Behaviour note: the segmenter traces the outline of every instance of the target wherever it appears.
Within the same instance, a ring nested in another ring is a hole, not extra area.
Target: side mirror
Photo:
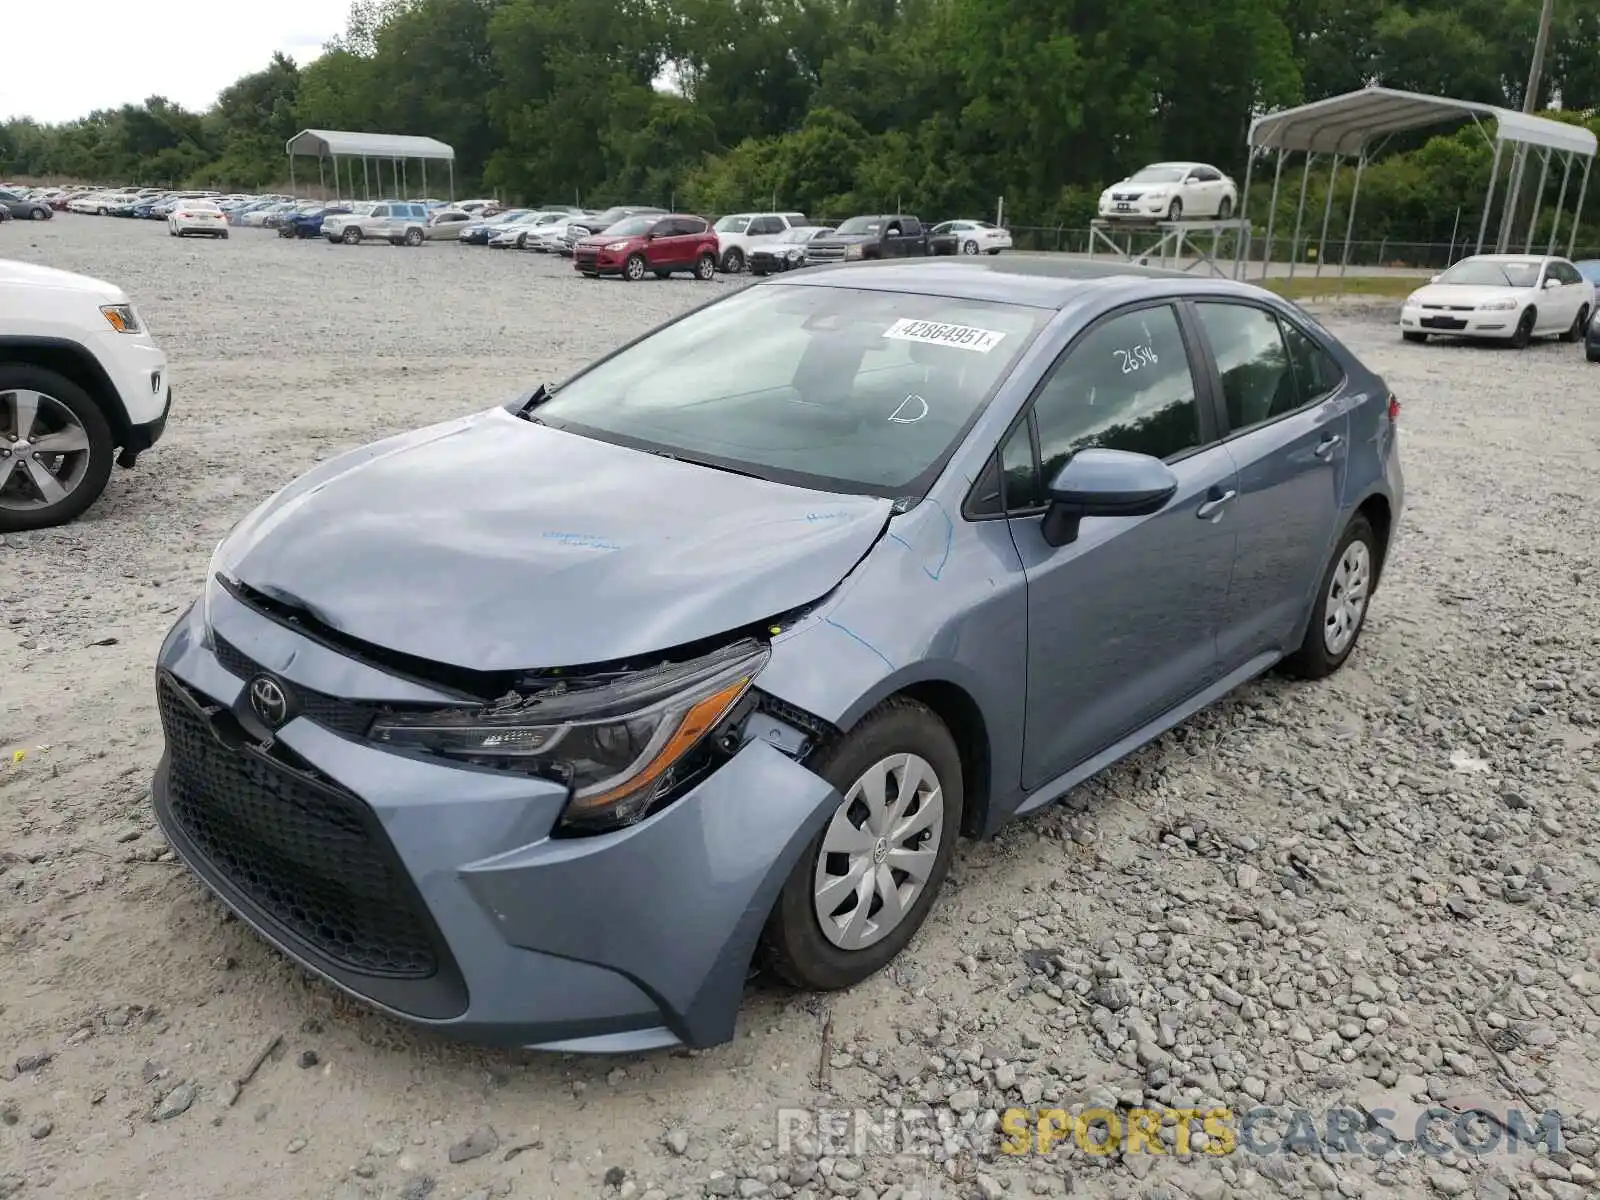
[[[1441,277],[1440,275],[1436,274],[1431,276],[1429,282],[1432,283],[1438,283]]]
[[[1049,507],[1043,521],[1043,536],[1048,544],[1061,547],[1076,540],[1082,518],[1091,516],[1120,517],[1146,516],[1161,510],[1177,491],[1178,481],[1171,469],[1157,458],[1137,453],[1101,448],[1087,448],[1071,456],[1048,486]]]
[[[1562,286],[1561,280],[1554,278],[1546,278],[1542,286],[1547,290],[1552,288]]]

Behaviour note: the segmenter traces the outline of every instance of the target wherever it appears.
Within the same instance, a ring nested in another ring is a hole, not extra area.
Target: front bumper
[[[564,788],[526,776],[455,767],[380,750],[351,733],[334,732],[339,696],[379,701],[428,700],[426,690],[310,641],[223,594],[209,605],[217,640],[208,645],[199,604],[179,619],[160,650],[158,672],[166,746],[152,789],[157,818],[179,856],[243,920],[288,956],[357,998],[400,1018],[457,1038],[494,1044],[592,1051],[635,1050],[674,1044],[709,1046],[730,1039],[757,938],[785,877],[840,800],[833,787],[765,742],[749,742],[702,784],[651,818],[623,831],[581,839],[549,836],[566,798]],[[276,733],[272,752],[253,748],[247,678],[264,671],[301,693],[305,707]]]
[[[169,385],[161,414],[152,420],[131,426],[127,435],[123,440],[123,445],[117,462],[120,467],[127,468],[133,467],[139,455],[160,440],[164,433],[171,407],[172,393]]]
[[[1407,304],[1402,307],[1400,322],[1402,330],[1470,338],[1510,338],[1515,331],[1522,313],[1520,309],[1493,311],[1455,311],[1424,309],[1419,306]]]
[[[1098,214],[1101,219],[1110,221],[1121,220],[1153,220],[1163,218],[1169,212],[1172,201],[1170,197],[1155,199],[1143,197],[1126,201],[1102,201],[1098,207]]]
[[[604,275],[621,274],[627,254],[601,250],[597,252],[579,249],[574,252],[574,268],[581,272]]]

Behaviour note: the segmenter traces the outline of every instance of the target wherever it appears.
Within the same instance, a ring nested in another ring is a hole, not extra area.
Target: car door
[[[1004,448],[1008,524],[1027,578],[1028,644],[1024,762],[1024,786],[1035,787],[1084,762],[1202,689],[1217,678],[1216,623],[1226,599],[1235,550],[1234,520],[1228,506],[1238,487],[1232,457],[1219,442],[1204,376],[1191,365],[1192,330],[1182,326],[1176,305],[1160,303],[1112,313],[1074,341],[1036,390],[1029,413]],[[1092,445],[1148,453],[1165,460],[1179,479],[1178,492],[1160,512],[1144,518],[1084,518],[1076,541],[1054,547],[1043,537],[1044,488],[1074,452]]]
[[[369,214],[359,220],[360,229],[364,237],[377,237],[385,235],[390,214],[390,206],[386,204],[379,204],[374,206]]]
[[[1592,289],[1572,265],[1564,260],[1556,260],[1548,265],[1548,274],[1560,284],[1559,292],[1562,302],[1562,319],[1561,329],[1570,329],[1592,299]]]
[[[1219,665],[1226,674],[1267,653],[1289,653],[1296,645],[1340,526],[1351,434],[1350,410],[1367,397],[1350,395],[1343,369],[1306,329],[1264,305],[1221,299],[1193,301],[1214,394],[1223,401],[1217,417],[1238,470],[1236,513],[1238,552],[1218,634]]]

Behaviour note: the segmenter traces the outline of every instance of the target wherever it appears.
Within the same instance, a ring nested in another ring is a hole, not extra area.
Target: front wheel
[[[695,271],[696,278],[702,281],[713,281],[716,271],[716,265],[712,255],[707,252],[701,254],[696,262]]]
[[[38,221],[48,220],[51,216],[52,212],[49,208],[43,207],[35,207],[30,214],[30,219]]]
[[[353,226],[343,229],[340,240],[347,245],[353,245],[359,243],[362,239],[362,234],[360,228]]]
[[[1182,220],[1184,209],[1181,199],[1175,198],[1171,203],[1168,210],[1166,219],[1170,222],[1176,222]]]
[[[623,273],[624,279],[630,282],[638,282],[643,280],[647,268],[644,256],[636,253],[629,256],[625,262]]]
[[[857,984],[885,966],[909,943],[934,903],[951,863],[962,816],[964,793],[959,752],[949,730],[930,709],[914,701],[897,697],[880,706],[842,739],[819,752],[812,768],[844,797],[830,819],[805,850],[784,885],[762,936],[764,965],[791,984],[807,989],[834,990]]]
[[[1217,216],[1218,221],[1228,221],[1232,215],[1233,209],[1233,198],[1225,196],[1221,201],[1218,209]]]
[[[976,256],[979,252],[979,246],[975,240],[969,239],[962,244],[962,254],[967,255]]]
[[[1339,542],[1323,575],[1315,605],[1300,648],[1282,663],[1287,673],[1310,680],[1323,678],[1338,670],[1350,656],[1362,629],[1377,574],[1380,551],[1374,530],[1366,517],[1358,514],[1351,520]]]
[[[1527,348],[1531,342],[1537,319],[1537,314],[1535,308],[1530,308],[1525,311],[1516,328],[1510,341],[1512,347],[1519,350]]]
[[[81,387],[58,373],[27,364],[0,365],[0,533],[39,529],[63,524],[82,514],[101,495],[109,479],[113,453],[112,434],[102,411]]]
[[[743,270],[745,263],[745,257],[743,251],[738,247],[732,247],[724,254],[719,268],[725,273],[735,274]]]
[[[1562,336],[1562,341],[1569,343],[1576,343],[1583,340],[1588,325],[1589,309],[1587,305],[1582,305],[1575,318],[1573,325]]]

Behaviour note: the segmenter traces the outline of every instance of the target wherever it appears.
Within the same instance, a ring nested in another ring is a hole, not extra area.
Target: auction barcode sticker
[[[988,354],[1004,337],[1005,333],[973,327],[921,320],[903,319],[894,323],[884,334],[884,338],[940,345]]]

